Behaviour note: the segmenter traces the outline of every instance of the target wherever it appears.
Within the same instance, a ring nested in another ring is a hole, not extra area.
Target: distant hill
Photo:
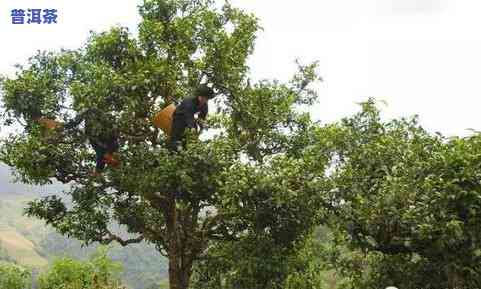
[[[0,200],[3,195],[29,196],[37,196],[41,195],[58,194],[69,187],[59,183],[45,186],[35,186],[27,185],[15,182],[15,179],[12,173],[12,169],[7,166],[3,164],[0,164]]]
[[[48,265],[48,260],[39,255],[37,251],[34,243],[27,239],[23,236],[13,229],[4,228],[0,228],[0,245],[5,251],[8,255],[10,260],[13,260],[22,265],[41,269]]]
[[[85,259],[94,252],[97,245],[82,247],[81,243],[77,240],[65,238],[57,233],[51,228],[46,226],[42,221],[22,215],[27,202],[43,195],[59,194],[67,187],[60,185],[55,185],[39,187],[15,184],[8,167],[0,165],[0,260],[4,260],[17,263],[31,268],[40,269],[45,268],[54,258],[66,256],[81,259]],[[109,252],[112,259],[122,262],[124,269],[123,280],[131,289],[142,289],[159,288],[159,284],[167,276],[167,262],[153,247],[144,243],[122,247],[118,245],[113,245]]]

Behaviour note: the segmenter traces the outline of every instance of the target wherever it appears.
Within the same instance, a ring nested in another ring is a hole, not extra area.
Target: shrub
[[[29,271],[18,266],[12,264],[0,262],[0,289],[25,289],[30,287],[31,275]]]
[[[121,288],[118,276],[121,271],[121,267],[119,263],[113,261],[108,257],[106,249],[100,249],[87,261],[81,261],[70,258],[62,258],[54,261],[50,269],[39,276],[39,289],[114,289]]]

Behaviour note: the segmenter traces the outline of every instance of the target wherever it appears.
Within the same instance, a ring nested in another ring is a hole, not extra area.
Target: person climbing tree
[[[119,134],[111,115],[101,112],[96,109],[88,109],[79,114],[75,118],[64,125],[64,129],[72,129],[77,126],[83,121],[85,121],[85,131],[90,143],[96,154],[96,169],[94,174],[100,174],[104,169],[107,163],[115,167],[120,163],[112,155],[117,152],[119,148]]]
[[[184,140],[185,128],[200,132],[204,129],[203,123],[208,113],[208,100],[215,97],[214,91],[206,85],[200,85],[195,92],[195,97],[184,99],[174,112],[172,126],[172,131],[169,142],[169,149],[173,151],[179,151],[179,149],[185,145]],[[198,113],[198,120],[197,122],[194,115]]]

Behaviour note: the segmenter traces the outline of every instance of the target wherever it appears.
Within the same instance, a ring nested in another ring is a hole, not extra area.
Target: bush
[[[80,261],[69,258],[56,259],[49,270],[39,276],[39,289],[115,289],[120,288],[120,284],[118,276],[121,271],[121,265],[107,257],[107,250],[101,249],[87,261]]]
[[[0,262],[0,289],[25,289],[30,287],[31,276],[30,272],[18,266],[12,264]]]

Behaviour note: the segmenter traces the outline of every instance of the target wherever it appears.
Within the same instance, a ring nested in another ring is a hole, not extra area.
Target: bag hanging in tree
[[[162,110],[155,115],[152,121],[153,121],[154,126],[161,129],[169,136],[171,135],[172,123],[173,119],[173,115],[176,109],[176,107],[174,104],[170,104]]]
[[[43,117],[41,117],[38,121],[38,123],[50,130],[56,129],[56,128],[60,127],[62,123],[54,120]]]

